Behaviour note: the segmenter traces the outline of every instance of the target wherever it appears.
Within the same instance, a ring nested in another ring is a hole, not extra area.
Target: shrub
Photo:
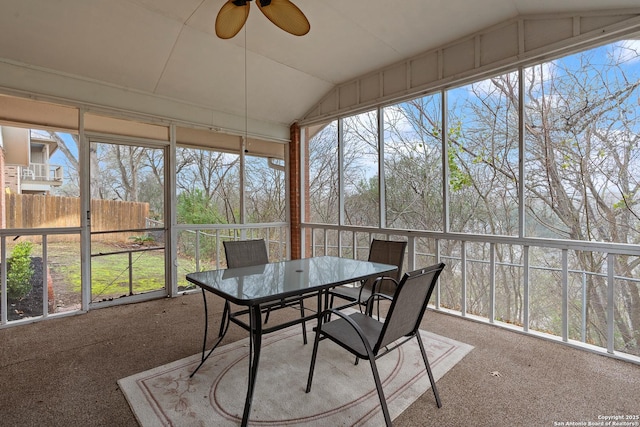
[[[31,265],[31,260],[32,242],[19,242],[14,248],[11,255],[7,260],[7,297],[14,300],[24,298],[32,289],[31,281],[34,271]]]

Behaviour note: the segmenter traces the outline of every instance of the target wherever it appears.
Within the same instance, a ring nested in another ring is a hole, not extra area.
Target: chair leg
[[[427,356],[419,331],[418,331],[416,335],[418,342],[427,371],[438,408],[441,408],[442,405],[433,375],[428,360]]]
[[[317,352],[319,344],[320,336],[320,324],[317,328],[314,341],[314,345],[313,349],[309,372],[307,385],[306,389],[306,393],[310,393],[312,382],[314,371],[316,360]]]
[[[382,387],[380,378],[375,361],[375,357],[370,358],[370,362],[379,398],[385,421],[387,427],[392,427],[392,424],[386,401]]]
[[[307,343],[307,339],[306,322],[304,319],[302,322],[302,326],[303,342],[305,346]],[[305,314],[304,303],[302,299],[301,299],[299,304],[300,306],[300,313],[302,318],[306,317],[305,316]]]

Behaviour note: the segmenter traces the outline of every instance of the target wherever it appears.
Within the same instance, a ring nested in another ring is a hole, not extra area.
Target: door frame
[[[175,186],[175,180],[170,172],[175,164],[172,160],[175,156],[173,147],[175,144],[169,141],[100,133],[94,132],[81,132],[79,152],[81,168],[86,173],[81,173],[80,182],[81,206],[81,228],[82,304],[83,310],[150,300],[174,295],[174,280],[172,279],[175,274],[172,262],[174,250],[171,225],[175,209],[171,206],[174,199],[172,190]],[[91,148],[93,143],[101,143],[157,149],[162,150],[164,166],[163,171],[164,189],[163,193],[164,203],[163,211],[164,255],[164,288],[122,298],[114,298],[113,300],[92,302],[91,242],[92,240],[91,221]],[[171,131],[172,141],[175,132]]]

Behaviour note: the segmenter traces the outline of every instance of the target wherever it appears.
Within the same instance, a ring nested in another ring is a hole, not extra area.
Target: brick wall
[[[300,163],[300,129],[297,124],[293,124],[290,129],[289,158],[290,217],[291,243],[291,259],[298,259],[302,257],[301,244],[301,227],[300,208],[301,204],[300,183],[301,164]]]
[[[290,197],[291,241],[291,259],[299,259],[302,255],[302,235],[301,222],[308,222],[310,219],[310,201],[308,197],[302,200],[303,196],[300,190],[302,173],[305,177],[304,182],[307,187],[309,183],[309,155],[305,156],[304,163],[301,162],[301,132],[298,124],[291,125],[291,141],[289,145]],[[305,254],[311,255],[311,231],[306,229],[305,241],[306,245]],[[309,138],[307,134],[304,139],[305,148],[305,152],[309,153]],[[305,218],[301,219],[301,206],[303,202],[305,206]],[[304,193],[308,195],[308,186]]]

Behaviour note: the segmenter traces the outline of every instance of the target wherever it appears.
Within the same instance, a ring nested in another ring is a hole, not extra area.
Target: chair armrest
[[[400,284],[398,281],[392,277],[388,276],[380,276],[375,279],[375,280],[372,286],[372,290],[371,291],[372,295],[367,299],[367,305],[369,300],[373,294],[379,293],[379,288],[381,284],[384,280],[388,280],[392,282],[393,282],[396,287]],[[362,301],[361,294],[362,296],[362,289],[361,289],[359,297],[359,301]]]
[[[374,293],[367,299],[366,306],[366,314],[370,316],[372,315],[373,303],[374,300],[378,299],[386,299],[390,301],[393,301],[393,297],[386,294],[380,293]],[[378,317],[379,315],[379,309],[378,311]]]
[[[384,280],[388,280],[393,282],[396,287],[398,286],[399,282],[395,279],[393,277],[387,276],[378,276],[380,277],[376,277],[372,285],[371,293],[377,293],[381,284]],[[359,294],[358,301],[362,301],[362,292],[364,288],[364,282],[362,282],[362,286],[360,288],[360,292]]]
[[[375,279],[373,284],[372,287],[372,293],[374,293],[376,289],[378,283],[382,281],[384,277],[380,276]],[[358,296],[358,303],[361,304],[362,302],[362,293],[364,289],[364,285],[365,281],[361,282],[360,290]]]
[[[379,293],[380,289],[379,288],[384,280],[388,280],[392,282],[396,287],[400,284],[397,280],[392,277],[388,276],[381,276],[375,279],[372,290],[372,294],[375,293]]]

